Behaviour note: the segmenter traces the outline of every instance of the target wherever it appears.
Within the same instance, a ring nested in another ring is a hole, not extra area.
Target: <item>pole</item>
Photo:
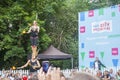
[[[71,57],[71,67],[73,70],[73,57]]]

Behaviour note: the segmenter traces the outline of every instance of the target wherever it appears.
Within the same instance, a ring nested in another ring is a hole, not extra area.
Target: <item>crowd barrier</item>
[[[90,68],[85,68],[83,69],[69,69],[61,70],[61,71],[65,76],[66,77],[70,77],[70,74],[73,72],[84,72],[89,73],[93,75],[97,74],[96,73],[96,71],[94,69]],[[0,75],[4,74],[5,72],[9,72],[15,74],[19,73],[20,74],[22,75],[23,74],[29,75],[29,70],[0,70]],[[111,67],[107,68],[102,68],[102,70],[100,71],[105,72],[103,71],[108,70],[109,72],[110,69],[114,69],[113,70],[115,74],[120,68],[120,67]],[[38,70],[38,72],[39,72],[39,71]]]
[[[1,75],[5,73],[10,73],[17,74],[18,73],[22,75],[23,74],[29,75],[29,70],[1,70],[0,72],[0,76]]]

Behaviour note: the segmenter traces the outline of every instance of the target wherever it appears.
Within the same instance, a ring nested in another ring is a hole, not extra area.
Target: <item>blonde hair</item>
[[[35,19],[33,22],[33,26],[35,23],[37,26],[37,21]]]

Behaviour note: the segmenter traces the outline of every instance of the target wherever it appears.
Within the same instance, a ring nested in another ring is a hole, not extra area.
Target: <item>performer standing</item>
[[[17,68],[19,69],[20,68],[24,68],[28,66],[29,64],[30,66],[30,73],[32,73],[37,72],[38,68],[39,70],[41,66],[39,62],[35,57],[36,56],[31,56],[33,57],[29,60],[28,60],[26,64],[20,67]]]
[[[96,61],[95,59],[93,66],[96,71],[99,70],[101,70],[101,66],[105,67],[107,67],[103,65],[101,61],[100,61],[98,57],[96,57]]]
[[[36,53],[37,49],[38,39],[38,34],[40,29],[39,26],[38,26],[36,21],[34,21],[33,24],[29,29],[27,33],[30,33],[30,36],[31,46],[33,54],[33,55],[37,56],[37,51]]]

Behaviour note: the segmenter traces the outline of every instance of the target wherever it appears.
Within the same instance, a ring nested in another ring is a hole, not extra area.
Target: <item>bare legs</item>
[[[32,55],[36,57],[38,54],[37,50],[37,46],[31,46],[32,50]]]

